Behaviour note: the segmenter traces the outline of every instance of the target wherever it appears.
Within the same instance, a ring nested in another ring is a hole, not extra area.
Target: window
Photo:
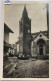
[[[42,35],[39,36],[42,37]]]

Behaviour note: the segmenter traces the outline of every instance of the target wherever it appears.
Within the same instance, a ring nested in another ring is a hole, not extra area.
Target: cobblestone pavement
[[[27,60],[18,60],[16,63],[15,71],[10,75],[9,74],[8,78],[48,78],[49,76],[49,61],[47,60],[40,60],[31,59]]]

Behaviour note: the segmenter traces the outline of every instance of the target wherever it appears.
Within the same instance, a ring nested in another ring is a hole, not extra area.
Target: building
[[[26,56],[28,55],[33,57],[38,56],[36,57],[49,56],[49,12],[48,14],[49,10],[47,10],[47,29],[46,31],[41,31],[33,33],[31,33],[31,19],[29,19],[28,14],[25,6],[24,9],[21,20],[19,22],[20,25],[19,30],[19,44],[18,42],[19,48],[18,46],[19,50],[19,54]],[[49,8],[47,3],[47,9]]]
[[[19,54],[19,41],[17,41],[16,44],[16,50],[18,56]]]
[[[12,44],[12,47],[11,52],[13,56],[16,56],[17,54],[17,45],[16,44]]]
[[[37,57],[49,56],[49,6],[48,3],[46,9],[47,7],[47,30],[46,31],[42,31],[30,34],[32,35],[32,37],[31,50],[32,57],[39,56]]]
[[[4,55],[5,57],[8,52],[9,48],[11,49],[11,44],[9,44],[9,33],[14,33],[4,22]]]
[[[23,12],[21,20],[19,22],[20,27],[19,28],[19,50],[20,54],[22,54],[25,58],[27,55],[31,56],[31,19],[29,19],[28,14],[26,8],[26,7],[25,5]]]
[[[37,32],[32,34],[33,38],[31,46],[31,51],[32,57],[39,56],[37,57],[41,57],[49,54],[49,39],[47,35],[47,31],[39,31],[41,32]]]

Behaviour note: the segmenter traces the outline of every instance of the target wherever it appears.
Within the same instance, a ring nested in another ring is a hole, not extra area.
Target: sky
[[[4,21],[8,26],[9,28],[13,30],[14,33],[10,33],[9,38],[9,43],[12,44],[18,41],[19,33],[19,22],[22,16],[23,11],[24,9],[24,5],[26,4],[26,8],[28,13],[28,16],[31,20],[31,33],[33,33],[41,31],[47,30],[47,18],[46,7],[46,3],[36,2],[32,3],[34,4],[30,3],[29,5],[29,3],[22,4],[24,3],[20,4],[22,3],[16,4],[4,5]]]

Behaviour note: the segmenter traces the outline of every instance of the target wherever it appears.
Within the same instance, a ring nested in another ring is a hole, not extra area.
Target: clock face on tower
[[[30,30],[28,28],[28,33],[30,33]]]

